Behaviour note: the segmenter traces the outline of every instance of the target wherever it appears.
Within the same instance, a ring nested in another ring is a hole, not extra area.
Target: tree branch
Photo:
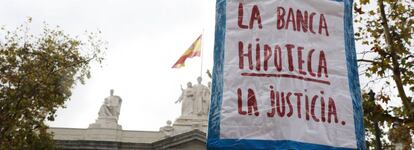
[[[375,63],[375,61],[373,60],[361,59],[357,59],[358,62],[362,62]]]
[[[407,59],[414,58],[414,55],[409,55],[404,58],[402,59]]]
[[[407,96],[406,95],[401,78],[400,65],[398,61],[397,55],[396,48],[392,41],[396,41],[391,37],[391,33],[390,30],[388,26],[388,20],[387,20],[384,8],[385,8],[383,0],[378,0],[378,5],[380,10],[380,14],[382,22],[382,25],[384,29],[385,41],[387,45],[390,52],[392,63],[392,68],[394,80],[396,84],[397,89],[404,107],[407,112],[410,119],[414,118],[414,114],[411,109],[411,103]]]

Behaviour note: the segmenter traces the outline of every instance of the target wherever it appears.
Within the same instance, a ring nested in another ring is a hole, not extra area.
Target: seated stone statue
[[[114,94],[114,90],[110,89],[110,96],[106,98],[105,98],[104,102],[101,106],[99,111],[98,114],[99,115],[95,122],[89,125],[89,128],[101,128],[118,129],[122,129],[122,126],[118,124],[119,117],[120,113],[121,103],[122,105],[122,100],[119,96],[115,96]]]
[[[99,113],[99,118],[108,117],[115,117],[117,121],[118,120],[120,112],[120,108],[122,103],[122,99],[118,96],[113,96],[114,90],[111,89],[109,97],[105,98],[104,103],[100,108]]]

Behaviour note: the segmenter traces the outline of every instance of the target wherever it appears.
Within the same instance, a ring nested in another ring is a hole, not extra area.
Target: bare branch
[[[361,59],[357,59],[358,62],[364,62],[373,63],[377,63],[373,60]]]

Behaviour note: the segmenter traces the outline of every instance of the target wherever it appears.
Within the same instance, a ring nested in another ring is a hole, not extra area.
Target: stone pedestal
[[[90,129],[86,130],[86,134],[85,134],[87,139],[92,139],[98,141],[121,141],[122,133],[122,129],[118,129],[102,128],[88,128]]]
[[[177,119],[176,120],[173,125],[177,133],[181,133],[189,131],[196,129],[201,130],[199,131],[207,132],[207,128],[208,122],[207,116],[203,115],[199,115],[201,116],[181,116]]]
[[[101,117],[103,116],[99,117],[98,118],[95,123],[89,125],[89,128],[100,128],[113,129],[117,129],[122,130],[122,126],[117,123],[117,117],[113,116]]]

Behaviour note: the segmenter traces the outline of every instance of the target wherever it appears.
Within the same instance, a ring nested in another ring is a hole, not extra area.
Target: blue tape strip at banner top
[[[214,63],[212,88],[211,103],[208,126],[207,149],[212,150],[244,149],[268,150],[269,149],[306,149],[308,150],[315,149],[313,150],[328,149],[347,150],[352,148],[347,148],[335,147],[324,145],[285,140],[279,140],[275,141],[269,140],[234,139],[220,139],[220,116],[223,92],[223,73],[226,27],[226,0],[216,0],[216,20],[214,54]],[[352,99],[353,108],[356,139],[358,149],[365,149],[363,119],[363,115],[359,80],[354,39],[352,12],[352,8],[353,0],[333,0],[344,4],[344,32],[346,59],[347,63],[349,88]]]

